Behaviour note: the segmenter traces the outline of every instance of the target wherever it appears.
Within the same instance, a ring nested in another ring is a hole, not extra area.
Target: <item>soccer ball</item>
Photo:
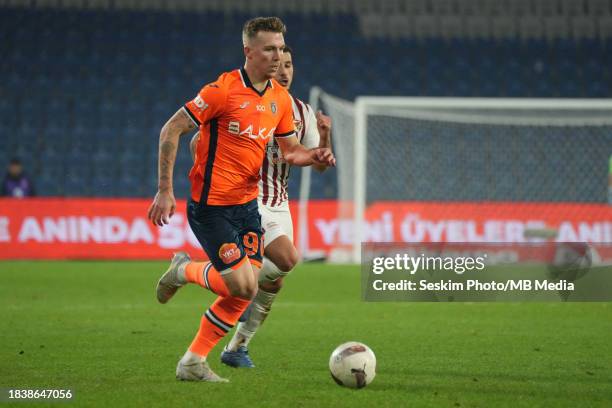
[[[339,346],[332,352],[329,362],[329,367],[331,375],[335,382],[339,385],[355,389],[362,388],[371,383],[375,376],[376,364],[376,358],[373,352],[367,345],[357,342],[347,342]]]

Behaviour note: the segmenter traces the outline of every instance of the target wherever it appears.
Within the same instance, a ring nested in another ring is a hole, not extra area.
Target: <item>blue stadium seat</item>
[[[154,187],[157,140],[161,126],[183,103],[193,97],[200,87],[216,78],[220,72],[240,66],[244,60],[234,47],[223,46],[235,42],[243,21],[252,16],[245,13],[178,12],[35,9],[13,9],[5,7],[0,10],[0,37],[3,47],[0,73],[0,164],[11,154],[21,153],[40,161],[41,194],[77,194],[82,191],[98,195],[151,195],[149,183]],[[358,17],[353,14],[320,15],[295,12],[283,16],[290,29],[286,39],[295,47],[296,79],[292,91],[300,98],[307,99],[310,85],[318,85],[329,92],[348,100],[362,94],[376,95],[555,97],[612,97],[612,84],[610,43],[596,39],[577,40],[413,39],[366,39],[358,34]],[[313,177],[313,195],[316,199],[335,195],[335,172]],[[484,186],[468,177],[467,173],[480,171],[477,164],[469,164],[464,173],[456,176],[466,187],[462,193],[468,198]],[[418,163],[435,153],[424,139],[416,141],[418,154],[408,153],[412,163]],[[498,191],[512,194],[512,179],[500,174]],[[182,150],[176,167],[182,174],[189,170],[189,157]],[[71,164],[64,183],[64,178],[62,160]],[[186,188],[186,177],[177,177],[180,189]],[[418,191],[422,178],[413,179],[414,191]],[[198,30],[188,21],[196,21],[207,30]],[[85,183],[81,174],[88,174],[92,182]],[[523,189],[533,188],[527,181]],[[314,31],[312,27],[328,27]]]

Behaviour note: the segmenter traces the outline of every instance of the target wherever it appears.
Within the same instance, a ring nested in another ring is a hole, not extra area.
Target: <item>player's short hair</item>
[[[255,38],[258,32],[262,31],[279,33],[286,34],[286,27],[280,18],[276,17],[257,17],[247,21],[244,25],[242,33],[243,43],[246,46],[249,40]]]
[[[292,58],[293,56],[293,50],[289,45],[285,44],[283,52],[286,53],[292,54]]]

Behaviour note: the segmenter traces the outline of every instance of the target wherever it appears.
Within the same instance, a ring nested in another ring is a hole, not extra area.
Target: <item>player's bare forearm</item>
[[[172,185],[173,169],[176,157],[178,135],[175,137],[162,132],[160,136],[158,171],[158,191],[163,192],[173,191]]]
[[[311,151],[298,144],[290,148],[287,152],[283,152],[283,156],[289,164],[302,167],[309,166],[314,164],[314,160],[313,155]]]
[[[331,117],[324,115],[321,111],[317,111],[315,116],[317,121],[317,128],[320,138],[319,144],[318,148],[327,148],[331,150]],[[318,172],[324,172],[329,166],[322,164],[318,164],[314,163],[313,166]]]
[[[174,197],[172,183],[173,170],[175,162],[179,139],[181,135],[196,127],[181,107],[166,123],[163,127],[160,133],[159,147],[158,178],[158,191],[153,201],[149,207],[147,215],[149,219],[154,225],[161,226],[168,224],[170,219],[174,213],[176,208],[176,201]]]
[[[322,132],[320,130],[320,137],[319,148],[326,148],[331,150],[331,133],[329,129],[326,130]],[[321,173],[325,171],[329,166],[322,164],[316,164],[316,163],[312,165],[314,169]]]
[[[323,148],[307,149],[297,141],[297,139],[294,135],[293,137],[277,139],[277,141],[281,149],[284,158],[289,164],[299,166],[301,167],[313,165],[335,166],[335,159],[330,149],[328,148]]]
[[[158,188],[159,192],[173,192],[172,182],[173,172],[179,140],[180,136],[196,127],[183,109],[179,109],[166,123],[163,127],[160,133],[159,148],[158,175]]]
[[[327,129],[318,133],[320,133],[320,139],[319,146],[317,147],[324,148],[330,148],[331,150],[331,130]]]

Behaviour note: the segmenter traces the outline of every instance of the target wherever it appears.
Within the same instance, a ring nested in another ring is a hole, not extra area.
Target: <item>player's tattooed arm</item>
[[[172,141],[167,140],[161,141],[160,139],[158,172],[159,176],[158,187],[158,191],[172,191],[172,180],[173,168],[177,147]]]
[[[174,214],[176,207],[176,201],[173,192],[172,182],[173,170],[175,162],[179,139],[181,135],[194,129],[195,125],[182,107],[166,123],[160,132],[159,149],[158,174],[158,191],[153,201],[148,210],[148,217],[153,224],[158,226],[162,226],[169,223],[170,217]]]
[[[167,191],[172,191],[172,182],[173,172],[179,140],[181,135],[195,129],[195,125],[182,107],[168,120],[161,130],[159,143],[158,182],[158,188],[160,192]]]

